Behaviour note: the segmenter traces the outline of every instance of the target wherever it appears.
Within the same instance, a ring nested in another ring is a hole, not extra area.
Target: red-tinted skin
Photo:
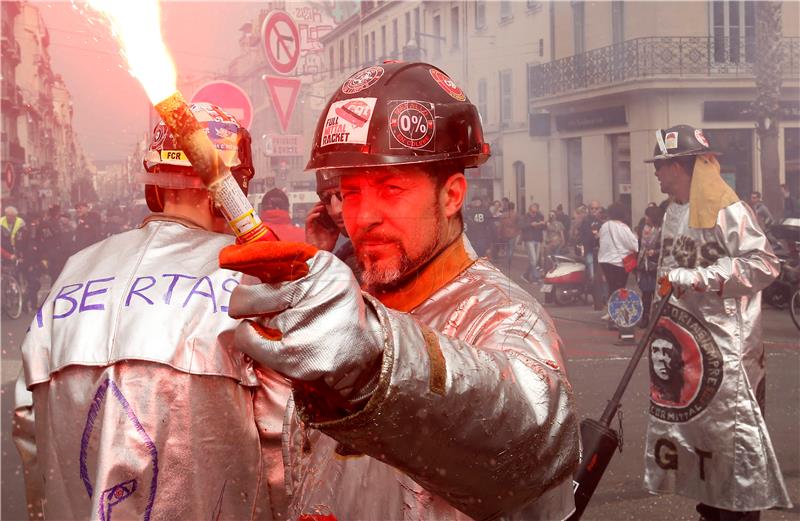
[[[452,175],[441,189],[437,191],[434,181],[417,167],[412,165],[401,167],[389,167],[359,170],[355,173],[348,173],[342,177],[340,187],[343,198],[343,213],[345,225],[352,241],[367,285],[371,285],[370,271],[394,272],[394,275],[386,275],[378,285],[390,284],[413,272],[447,245],[460,234],[460,223],[452,217],[460,211],[466,189],[466,183],[463,174],[457,173]]]

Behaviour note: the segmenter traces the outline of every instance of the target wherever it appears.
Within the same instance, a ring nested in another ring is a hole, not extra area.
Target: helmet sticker
[[[366,144],[370,123],[377,98],[372,98],[357,98],[338,101],[331,104],[328,111],[322,131],[320,147],[335,144]]]
[[[162,122],[156,126],[156,128],[154,132],[153,141],[150,148],[154,148],[158,147],[163,144],[165,138],[167,134],[167,126]]]
[[[435,111],[433,103],[411,100],[389,101],[389,109],[390,149],[412,148],[431,151],[435,150]]]
[[[674,149],[678,148],[678,132],[674,131],[672,132],[668,132],[665,137],[665,145],[667,150]]]
[[[694,132],[695,137],[698,142],[702,145],[707,148],[711,147],[710,146],[708,142],[701,129],[696,129]]]
[[[168,160],[173,161],[183,161],[187,162],[189,161],[185,154],[180,150],[160,150],[160,157],[163,162]]]
[[[355,94],[368,88],[375,84],[382,76],[384,72],[383,68],[379,66],[372,66],[355,73],[346,80],[341,89],[344,94]]]
[[[436,82],[445,92],[458,101],[465,101],[466,97],[463,92],[455,83],[452,79],[442,72],[436,69],[430,69],[430,74]]]

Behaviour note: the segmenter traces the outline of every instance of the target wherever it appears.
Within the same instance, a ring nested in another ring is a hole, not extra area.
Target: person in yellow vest
[[[284,431],[287,485],[291,498],[288,519],[386,520],[435,519],[564,519],[574,510],[572,475],[578,460],[578,437],[575,406],[561,351],[562,342],[546,310],[486,259],[478,259],[463,230],[462,209],[467,193],[465,169],[479,166],[490,157],[477,110],[445,72],[425,63],[386,63],[356,72],[336,92],[320,115],[307,168],[340,180],[344,223],[357,256],[360,285],[350,268],[330,252],[299,243],[266,242],[228,247],[220,252],[220,265],[258,276],[265,283],[233,289],[229,314],[247,319],[236,328],[235,345],[256,362],[285,376],[294,388]],[[281,269],[287,278],[274,276]]]
[[[0,228],[2,228],[2,241],[4,250],[14,251],[16,244],[16,237],[20,230],[25,224],[24,220],[19,216],[17,208],[13,206],[7,206],[4,212],[4,216],[0,220]]]

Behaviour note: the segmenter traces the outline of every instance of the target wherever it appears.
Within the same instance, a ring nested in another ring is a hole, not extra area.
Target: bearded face
[[[681,348],[679,344],[666,338],[657,338],[652,341],[650,348],[650,361],[651,383],[660,393],[662,398],[674,402],[679,402],[684,381],[683,374],[683,364]]]
[[[412,166],[400,168],[383,168],[345,176],[341,180],[344,221],[356,252],[362,284],[371,290],[387,291],[399,286],[440,250],[446,224],[446,220],[435,182],[423,171]]]

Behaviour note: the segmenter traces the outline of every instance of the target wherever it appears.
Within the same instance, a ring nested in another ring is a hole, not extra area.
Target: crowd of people
[[[520,277],[529,284],[541,284],[544,276],[553,266],[552,255],[565,254],[583,258],[590,286],[595,288],[592,296],[599,300],[595,308],[602,309],[607,298],[616,290],[627,286],[633,276],[641,293],[644,310],[639,326],[644,328],[648,322],[656,284],[655,273],[659,258],[661,225],[668,200],[649,203],[644,214],[634,226],[630,219],[630,208],[620,201],[605,207],[597,200],[577,206],[570,216],[565,213],[562,204],[557,204],[545,219],[538,203],[532,203],[525,214],[519,215],[508,197],[486,204],[481,196],[475,196],[465,211],[465,231],[478,255],[487,256],[497,265],[511,273],[511,258],[518,245],[522,244],[528,260]],[[762,229],[768,233],[776,221],[759,192],[753,190],[748,203]],[[782,185],[785,217],[799,216],[800,205],[790,197],[786,186]],[[601,319],[611,321],[607,312]]]
[[[128,230],[139,225],[143,216],[141,212],[128,211],[115,201],[111,204],[94,206],[85,202],[80,202],[70,209],[64,209],[58,204],[50,206],[46,212],[21,215],[17,208],[11,205],[5,206],[0,223],[0,230],[2,234],[2,255],[8,269],[15,269],[15,275],[22,281],[25,292],[22,308],[28,312],[38,309],[42,277],[47,275],[51,283],[55,281],[70,256],[108,236]]]

